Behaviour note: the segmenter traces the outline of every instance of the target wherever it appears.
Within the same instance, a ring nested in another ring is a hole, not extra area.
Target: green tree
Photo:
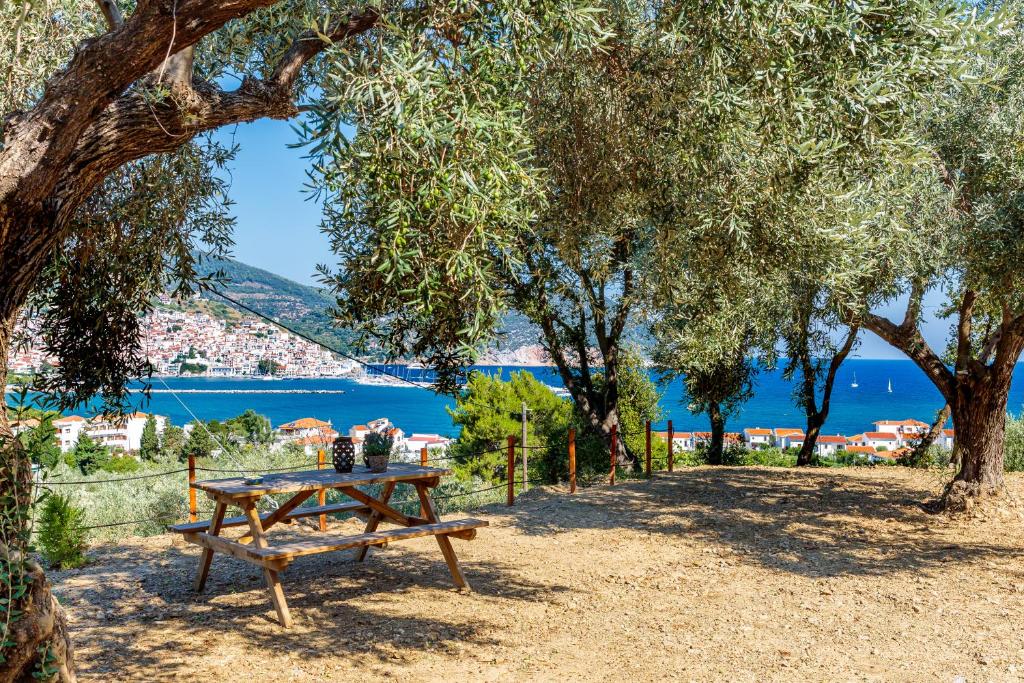
[[[226,423],[232,431],[240,435],[247,444],[254,445],[268,444],[273,440],[271,425],[269,420],[266,416],[256,413],[253,409],[248,409],[240,415],[229,419]]]
[[[85,433],[81,432],[73,450],[74,461],[84,475],[90,475],[100,470],[110,458],[110,453],[107,447],[97,442]]]
[[[699,366],[682,369],[690,410],[695,414],[706,413],[710,421],[711,437],[707,452],[707,459],[710,464],[723,465],[725,427],[728,417],[753,396],[753,384],[756,368],[753,361],[742,354],[738,354],[729,361],[703,367]]]
[[[977,83],[966,86],[951,84],[936,91],[934,104],[919,116],[928,162],[919,174],[922,184],[931,181],[919,194],[942,192],[947,201],[923,216],[913,207],[898,224],[880,223],[872,240],[904,247],[911,241],[927,245],[925,258],[899,261],[887,271],[874,264],[883,277],[871,284],[862,315],[863,325],[906,354],[922,369],[948,403],[956,435],[959,469],[941,499],[944,506],[953,510],[969,506],[970,499],[1002,492],[1007,399],[1013,371],[1024,349],[1024,283],[1020,265],[1024,247],[1024,154],[1024,54],[1024,4],[1015,1],[984,3],[1009,15],[1015,23],[984,44],[964,63]],[[952,320],[948,354],[933,349],[921,334],[922,302],[925,293],[936,287],[948,294],[948,302],[938,313]],[[908,302],[903,320],[892,320],[869,311],[873,303],[903,294]],[[905,199],[899,196],[888,198],[887,213],[902,211]]]
[[[167,287],[190,294],[197,285],[196,262],[204,250],[222,256],[230,242],[225,182],[218,171],[234,152],[209,138],[210,131],[261,118],[292,119],[302,110],[337,131],[317,140],[319,152],[349,144],[340,133],[368,75],[382,95],[427,68],[444,99],[428,106],[481,131],[511,122],[504,93],[489,88],[498,73],[509,83],[564,48],[590,42],[594,15],[570,0],[503,0],[490,4],[385,5],[361,0],[348,4],[245,0],[228,4],[186,0],[171,3],[59,0],[44,3],[19,1],[0,4],[0,69],[5,75],[0,97],[0,384],[4,384],[14,323],[27,305],[42,317],[44,346],[60,361],[38,383],[62,406],[75,406],[98,395],[117,406],[127,403],[127,382],[145,372],[137,313],[149,308],[154,294]],[[12,620],[3,654],[12,678],[26,677],[37,667],[40,652],[52,653],[60,680],[73,678],[63,619],[39,620],[35,606]],[[25,508],[31,499],[29,463],[20,448],[4,448],[0,496]],[[26,546],[28,512],[6,511],[2,537]],[[40,575],[28,606],[50,604],[47,585]],[[0,436],[9,447],[11,434],[5,416],[0,416]],[[480,169],[464,164],[467,173],[486,187]],[[238,77],[244,86],[226,91],[221,84]],[[445,163],[455,169],[464,163],[450,155]]]
[[[206,428],[199,422],[197,421],[192,423],[192,428],[189,432],[188,436],[181,450],[180,457],[183,462],[191,456],[197,459],[210,457],[213,449],[213,442]]]
[[[46,415],[41,418],[38,425],[19,434],[19,439],[32,462],[40,465],[47,469],[54,469],[62,461],[62,454],[57,441],[57,432],[52,423],[53,415]]]
[[[521,415],[524,402],[528,410],[527,447],[546,446],[554,433],[568,429],[573,407],[558,396],[526,370],[510,373],[509,381],[503,380],[500,373],[493,375],[477,372],[471,373],[465,386],[456,398],[456,407],[448,409],[454,424],[462,430],[450,450],[461,473],[466,476],[477,476],[490,481],[505,480],[507,458],[505,450],[508,435],[516,436],[517,444],[521,439]]]
[[[74,505],[70,498],[61,494],[49,494],[44,502],[39,521],[39,540],[43,556],[51,567],[59,569],[75,568],[85,564],[86,536],[87,532],[83,529],[85,518],[84,510]]]
[[[182,428],[175,425],[168,424],[164,431],[160,454],[160,457],[164,460],[176,460],[180,458],[185,441],[185,437]]]
[[[150,414],[147,417],[140,440],[140,455],[143,460],[152,462],[159,459],[161,448],[159,437],[157,430],[157,424],[154,415]]]

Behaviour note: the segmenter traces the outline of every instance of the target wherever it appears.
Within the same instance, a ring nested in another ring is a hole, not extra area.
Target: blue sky
[[[304,150],[287,147],[299,138],[287,122],[262,120],[219,132],[221,139],[229,142],[233,135],[240,148],[231,170],[231,196],[235,203],[233,208],[237,221],[233,254],[236,259],[306,284],[315,284],[315,268],[318,263],[333,263],[327,238],[319,231],[320,208],[304,190],[308,163],[303,157]],[[855,356],[865,358],[906,358],[872,333],[865,333]],[[927,319],[924,328],[925,338],[940,353],[949,328],[948,321]],[[896,320],[902,320],[902,301],[877,311]],[[930,315],[942,302],[941,294],[933,292],[926,297],[925,309]]]

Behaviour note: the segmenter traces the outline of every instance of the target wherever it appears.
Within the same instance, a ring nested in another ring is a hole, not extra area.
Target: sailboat
[[[854,372],[853,379],[853,380],[851,384],[851,388],[858,388],[858,384],[857,382],[856,375]]]
[[[888,382],[888,386],[887,390],[889,394],[893,393],[893,391],[891,381],[891,377]]]

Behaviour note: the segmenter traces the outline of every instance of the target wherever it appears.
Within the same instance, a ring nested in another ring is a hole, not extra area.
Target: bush
[[[101,469],[107,472],[114,473],[131,473],[140,470],[140,463],[133,457],[129,455],[115,455],[109,460],[101,465]]]
[[[394,448],[394,438],[390,436],[376,432],[370,432],[366,437],[364,441],[362,450],[364,457],[379,455],[391,455]]]
[[[756,465],[772,467],[796,467],[797,457],[795,453],[784,452],[777,448],[772,447],[750,451],[746,454],[743,464],[748,465]]]
[[[1004,469],[1009,472],[1024,471],[1024,415],[1015,416],[1011,414],[1007,416],[1004,449]]]
[[[62,494],[51,494],[46,499],[40,516],[38,538],[44,559],[52,568],[59,569],[75,568],[85,564],[86,532],[83,528],[85,516],[84,510],[73,505],[69,497]]]

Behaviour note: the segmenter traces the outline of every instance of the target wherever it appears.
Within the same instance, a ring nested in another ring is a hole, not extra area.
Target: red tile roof
[[[894,441],[899,440],[895,434],[884,432],[865,432],[863,436],[871,440],[881,440]]]
[[[819,435],[817,441],[820,443],[844,444],[848,443],[846,437],[839,435]]]
[[[744,433],[751,436],[770,436],[773,432],[769,429],[759,428],[744,428]]]

